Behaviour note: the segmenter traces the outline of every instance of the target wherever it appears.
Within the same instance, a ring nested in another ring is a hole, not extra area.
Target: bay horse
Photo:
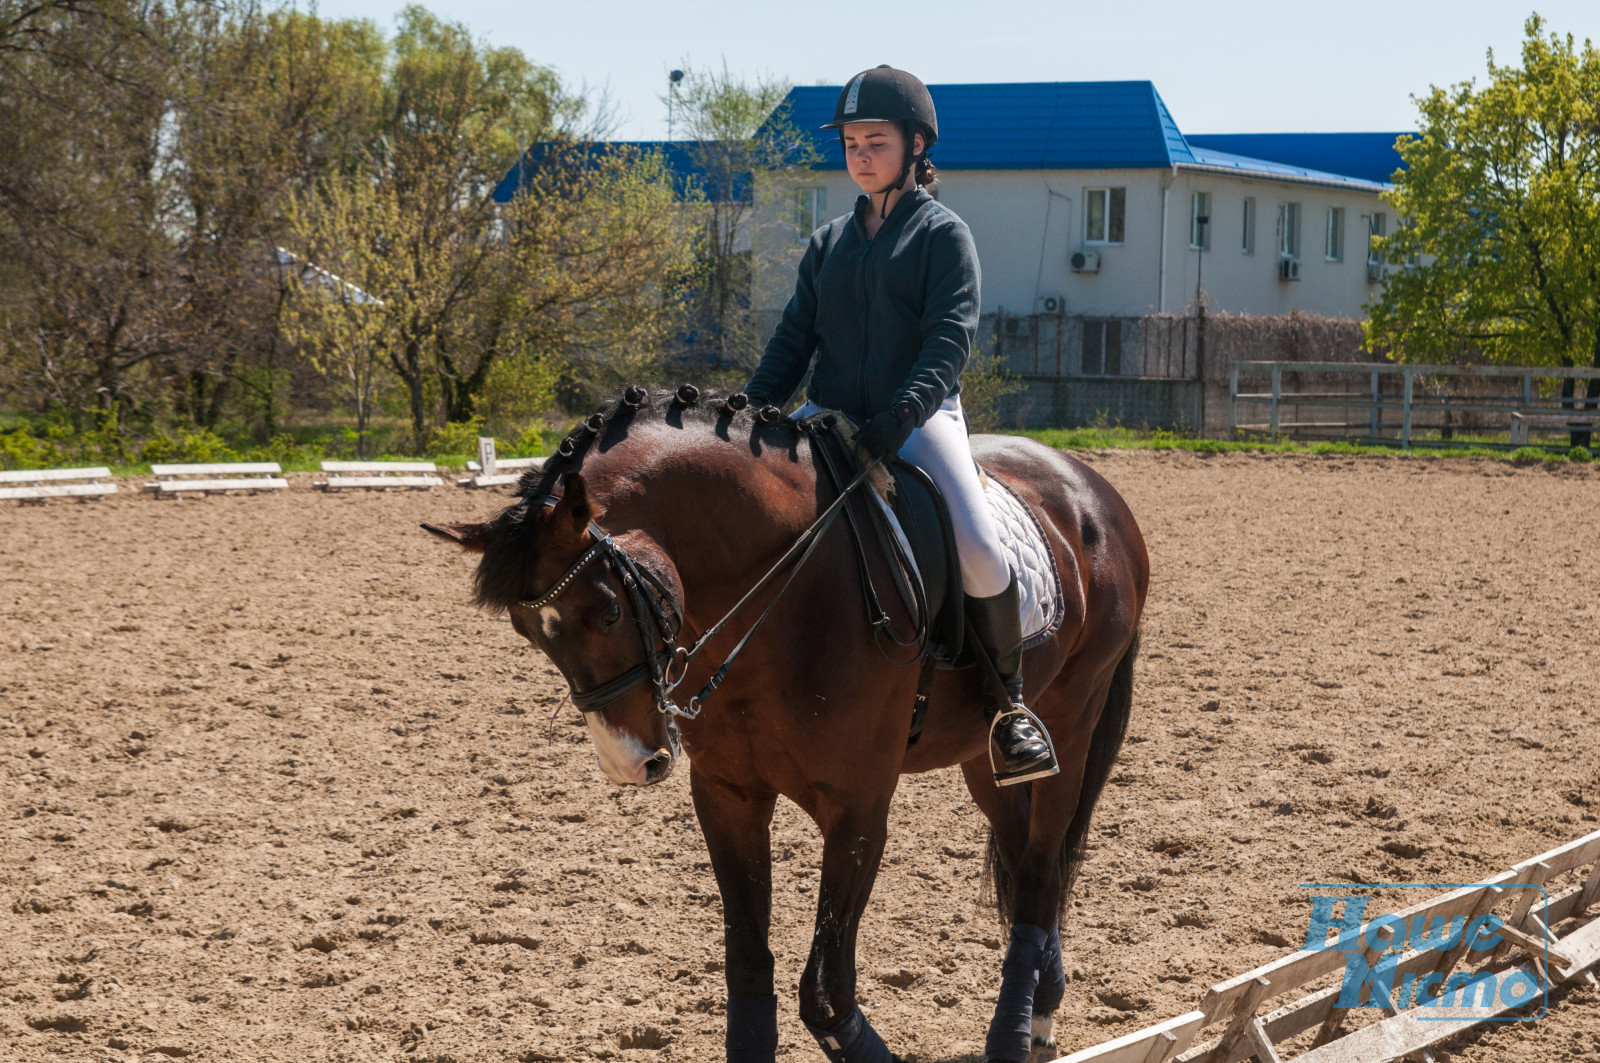
[[[896,667],[879,654],[865,614],[852,538],[837,526],[823,533],[785,594],[766,588],[749,609],[773,608],[719,691],[693,719],[660,694],[661,642],[678,623],[685,637],[703,632],[742,597],[838,495],[800,427],[684,387],[675,392],[630,388],[579,425],[544,466],[523,476],[517,501],[486,522],[423,527],[481,555],[475,574],[475,602],[509,617],[513,629],[549,656],[577,696],[605,774],[618,784],[649,784],[667,777],[682,749],[690,757],[692,798],[720,891],[725,925],[728,1063],[773,1063],[778,1041],[773,957],[768,944],[771,902],[770,823],[780,794],[808,813],[824,838],[814,939],[799,989],[799,1014],[834,1063],[890,1063],[893,1058],[856,1006],[856,935],[886,844],[888,811],[900,775],[960,765],[969,792],[990,824],[988,859],[999,915],[1012,926],[986,1060],[1053,1059],[1052,1016],[1065,994],[1058,926],[1094,806],[1125,736],[1150,562],[1128,505],[1101,476],[1074,458],[1023,437],[978,435],[971,438],[975,459],[1014,488],[1036,514],[1060,571],[1065,617],[1052,637],[1024,654],[1026,700],[1053,734],[1061,773],[1029,784],[997,789],[991,774],[982,682],[977,668],[935,672],[922,738],[907,750],[918,668]],[[678,679],[698,689],[749,623],[734,623]],[[892,578],[885,555],[869,549],[868,566],[882,587]]]

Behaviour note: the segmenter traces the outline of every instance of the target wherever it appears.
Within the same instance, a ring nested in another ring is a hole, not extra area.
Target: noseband
[[[668,587],[660,578],[639,564],[597,524],[591,521],[587,528],[594,542],[544,594],[517,604],[536,610],[555,600],[587,566],[599,559],[610,564],[624,585],[644,644],[645,660],[612,679],[584,691],[571,690],[571,702],[583,713],[598,713],[648,680],[652,684],[656,708],[665,715],[694,718],[700,709],[692,701],[690,710],[676,705],[668,695],[677,684],[669,681],[667,674],[676,651],[675,641],[682,624],[682,612]],[[540,504],[550,507],[560,501],[557,496],[547,496]],[[646,594],[646,584],[656,593]],[[658,641],[665,649],[656,650]]]

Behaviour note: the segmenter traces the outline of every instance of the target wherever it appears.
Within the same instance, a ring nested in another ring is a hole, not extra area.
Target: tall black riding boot
[[[999,753],[1000,765],[995,774],[997,786],[1013,785],[1056,774],[1059,768],[1050,744],[1040,730],[1035,718],[1024,707],[1022,697],[1022,638],[1017,577],[1013,573],[1010,583],[1002,593],[988,598],[968,597],[966,601],[967,616],[983,650],[992,661],[1007,695],[1006,703],[992,705],[988,718],[991,722],[991,739]]]

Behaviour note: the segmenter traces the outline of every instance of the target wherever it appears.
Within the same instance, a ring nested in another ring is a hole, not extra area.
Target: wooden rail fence
[[[1503,1019],[1541,999],[1555,986],[1578,979],[1600,985],[1590,968],[1600,961],[1600,918],[1587,912],[1600,897],[1600,830],[1476,883],[1461,886],[1348,931],[1326,949],[1304,949],[1213,986],[1194,1011],[1061,1058],[1057,1063],[1235,1063],[1253,1057],[1261,1063],[1384,1063],[1412,1057],[1431,1063],[1430,1047],[1480,1023]],[[1393,1000],[1378,998],[1383,1019],[1345,1032],[1344,1027],[1354,1009],[1338,1006],[1342,984],[1309,992],[1263,1015],[1262,1006],[1342,971],[1351,948],[1362,951],[1370,968],[1384,952],[1400,952],[1391,981],[1405,998],[1410,987],[1435,982],[1448,1005],[1460,994],[1477,1007],[1436,1007],[1440,997]],[[1475,946],[1464,930],[1503,902],[1511,902],[1497,945],[1478,968],[1458,973],[1457,966]],[[1420,917],[1424,928],[1442,918],[1446,926],[1458,916],[1463,919],[1462,939],[1446,951],[1406,950],[1406,928]],[[1516,1004],[1492,993],[1495,985],[1505,986],[1514,976],[1543,991]],[[1291,1058],[1285,1042],[1315,1029],[1310,1046]],[[1191,1043],[1206,1027],[1221,1026],[1220,1034],[1196,1046]],[[1488,993],[1473,994],[1489,975]],[[1426,1017],[1417,1014],[1418,1007],[1430,1007]]]
[[[1529,429],[1559,432],[1600,428],[1600,400],[1584,396],[1592,382],[1600,379],[1600,369],[1548,367],[1244,361],[1231,364],[1229,371],[1229,438],[1241,433],[1304,438],[1342,438],[1411,448],[1414,444],[1453,445],[1449,441],[1418,439],[1422,428],[1463,430],[1463,417],[1470,415],[1493,421],[1507,436],[1506,443],[1472,443],[1489,446],[1527,445]],[[1435,389],[1454,381],[1488,381],[1501,384],[1500,393],[1456,395]],[[1577,396],[1544,395],[1536,381],[1571,379]],[[1308,375],[1332,380],[1317,390],[1286,389],[1286,376]]]

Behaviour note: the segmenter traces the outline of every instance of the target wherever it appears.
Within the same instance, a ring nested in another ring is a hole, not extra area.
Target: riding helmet
[[[914,122],[924,134],[927,151],[938,138],[937,117],[932,99],[925,84],[912,74],[885,64],[859,73],[850,79],[841,90],[837,101],[833,120],[819,128],[836,129],[853,122]]]

